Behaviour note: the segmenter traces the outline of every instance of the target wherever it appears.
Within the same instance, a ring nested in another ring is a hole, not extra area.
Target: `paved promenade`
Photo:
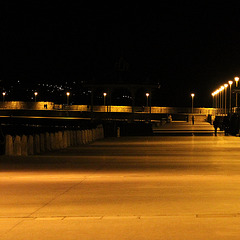
[[[21,158],[9,158],[1,157],[0,166],[0,187],[1,191],[0,204],[0,240],[47,239],[65,240],[82,239],[105,240],[109,239],[164,240],[203,240],[239,239],[240,233],[240,138],[228,136],[154,136],[152,137],[127,137],[106,139],[87,146],[69,148],[59,152],[36,156]]]

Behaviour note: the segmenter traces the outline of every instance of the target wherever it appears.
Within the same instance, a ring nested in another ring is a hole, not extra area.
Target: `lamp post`
[[[225,116],[227,113],[227,106],[226,108],[227,104],[227,90],[228,84],[224,84],[225,94]]]
[[[105,113],[106,103],[106,99],[107,93],[105,92],[103,93],[104,99],[104,111]]]
[[[192,100],[192,114],[193,112],[193,103],[195,94],[193,93],[191,94]]]
[[[229,80],[228,82],[230,90],[229,97],[229,109],[230,115],[232,113],[231,102],[231,98],[232,94],[231,90],[231,86],[233,83],[233,81]]]
[[[3,101],[4,103],[5,99],[6,92],[2,92],[3,97]]]
[[[68,92],[66,93],[67,99],[67,105],[69,105],[69,100],[70,92]]]
[[[214,99],[215,100],[214,98],[216,94],[214,91],[211,95],[212,95],[212,108],[214,108],[214,104],[215,106],[214,102],[215,103]]]
[[[149,93],[146,93],[146,106],[148,110],[148,101]]]
[[[223,84],[220,88],[221,94],[221,112],[223,116],[223,114],[224,110],[223,112],[224,106],[224,94],[223,89],[224,91],[224,87]]]
[[[36,103],[36,98],[38,94],[38,92],[34,92],[35,97],[35,101]]]
[[[234,79],[236,83],[236,88],[238,88],[238,85],[239,77],[235,77]],[[238,107],[238,95],[236,91],[236,107]]]
[[[217,111],[219,115],[220,103],[220,90],[218,89],[216,90],[217,94],[217,106],[218,110]]]

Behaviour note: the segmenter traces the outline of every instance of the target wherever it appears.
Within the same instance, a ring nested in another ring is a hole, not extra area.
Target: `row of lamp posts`
[[[107,93],[105,92],[103,93],[104,101],[104,110],[105,112],[106,104],[106,99]],[[69,100],[70,92],[66,92],[67,100],[67,105],[69,105]],[[149,93],[146,93],[147,102],[146,105],[148,109],[148,99],[150,95]],[[34,93],[35,103],[37,99],[38,92],[34,92]],[[5,99],[6,92],[2,92],[3,100],[4,103]]]
[[[213,108],[215,108],[221,110],[216,113],[220,113],[222,115],[227,115],[227,98],[228,92],[227,90],[229,86],[229,113],[233,112],[232,111],[232,87],[233,81],[229,79],[228,83],[226,83],[222,85],[216,90],[212,93],[213,101]],[[236,88],[238,87],[239,77],[235,77],[234,80],[235,80]],[[235,97],[236,102],[235,104],[237,108],[238,106],[238,96],[236,91],[236,99]]]
[[[69,105],[69,100],[70,92],[68,92],[66,93],[67,99],[67,105]],[[3,98],[2,99],[4,103],[5,100],[6,92],[2,92],[2,94]],[[34,92],[34,97],[36,103],[38,92]]]

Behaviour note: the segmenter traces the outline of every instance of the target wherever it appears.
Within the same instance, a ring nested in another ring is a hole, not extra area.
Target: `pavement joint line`
[[[166,214],[158,215],[111,215],[99,216],[89,215],[83,216],[85,215],[73,216],[46,216],[34,217],[30,216],[20,217],[4,216],[0,216],[0,220],[7,219],[19,219],[23,220],[15,225],[19,225],[22,221],[27,220],[62,220],[60,221],[67,220],[80,220],[78,219],[84,220],[95,219],[95,220],[116,219],[139,219],[137,220],[146,219],[156,218],[175,217],[183,217],[204,218],[222,218],[231,217],[235,218],[240,217],[240,213],[214,213],[212,214],[196,214],[170,215]]]
[[[74,184],[61,193],[52,198],[52,199],[34,211],[30,214],[27,216],[30,217],[41,209],[45,207],[55,200],[59,197],[63,195],[68,192],[75,187],[81,184],[87,179],[98,172],[99,170],[103,168],[108,164],[116,158],[112,158],[105,161],[102,165],[95,169],[95,171],[88,176],[82,177],[84,178],[80,181]]]

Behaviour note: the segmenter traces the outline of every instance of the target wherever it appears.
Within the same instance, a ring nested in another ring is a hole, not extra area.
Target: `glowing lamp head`
[[[231,87],[232,83],[233,85],[233,81],[229,80],[228,83]]]
[[[6,94],[6,92],[3,92],[2,95],[5,96]]]
[[[224,88],[224,86],[221,86],[220,88],[221,92]]]
[[[69,96],[70,94],[70,92],[67,92],[66,95]]]
[[[239,77],[235,77],[234,79],[237,83],[239,81]]]
[[[38,92],[34,92],[34,95],[37,96],[38,94]]]
[[[107,96],[107,93],[104,92],[103,95],[104,97]]]
[[[193,93],[192,92],[191,97],[194,97],[196,95]]]
[[[227,88],[228,86],[228,84],[224,84],[224,88]]]
[[[149,93],[146,93],[146,96],[149,97]]]

